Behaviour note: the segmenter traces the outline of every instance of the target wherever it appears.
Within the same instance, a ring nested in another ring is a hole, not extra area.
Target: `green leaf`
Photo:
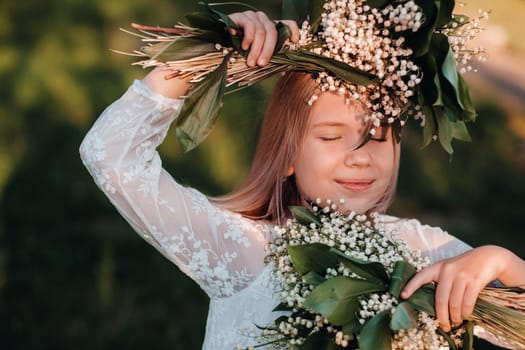
[[[234,5],[232,11],[241,11],[247,8],[254,10],[257,10],[249,5],[237,2],[211,3],[207,3],[199,2],[199,4],[204,6],[210,15],[214,17],[218,21],[222,22],[226,28],[230,28],[236,31],[236,35],[231,35],[229,31],[225,30],[221,31],[229,36],[229,44],[238,52],[243,55],[246,55],[246,51],[242,49],[241,45],[242,41],[242,32],[238,26],[234,23],[228,15],[216,9],[215,7],[230,6]]]
[[[404,329],[416,328],[418,324],[417,323],[418,314],[416,310],[411,303],[405,301],[398,304],[391,318],[390,323],[390,329],[394,331],[398,331]]]
[[[302,350],[321,350],[319,349],[328,350],[333,350],[342,349],[336,345],[333,339],[325,333],[317,332],[308,336],[303,344],[300,348]]]
[[[436,73],[434,76],[433,82],[436,90],[436,96],[435,100],[432,103],[433,106],[442,106],[444,105],[442,95],[442,89],[439,75]]]
[[[309,7],[310,0],[282,0],[282,19],[291,19],[296,21],[299,26],[306,20],[309,14],[309,10],[310,6]]]
[[[363,325],[358,321],[360,320],[356,317],[349,322],[345,324],[342,326],[342,330],[344,334],[355,334],[360,332],[363,327]]]
[[[326,279],[322,276],[314,271],[309,271],[309,272],[302,276],[303,280],[307,283],[315,286],[320,284],[324,282]]]
[[[391,350],[391,342],[392,334],[389,327],[390,311],[382,311],[366,322],[358,338],[359,346],[359,350]]]
[[[288,52],[284,53],[286,57],[296,63],[307,63],[312,64],[317,67],[319,71],[326,70],[330,72],[339,78],[349,82],[361,85],[369,85],[378,83],[379,79],[373,75],[350,66],[345,63],[319,55],[306,51],[301,51],[297,52]]]
[[[368,281],[342,276],[338,276],[327,280],[313,289],[306,298],[304,304],[306,308],[319,312],[330,321],[333,325],[343,325],[348,323],[354,319],[360,307],[359,299],[358,297],[364,294],[381,291],[385,289],[384,285]]]
[[[441,71],[444,77],[452,86],[454,90],[458,96],[458,103],[460,104],[461,108],[465,109],[460,100],[459,95],[459,76],[457,70],[456,60],[454,54],[452,50],[449,46],[447,41],[446,45],[448,48],[447,53],[441,67]],[[445,38],[441,37],[441,40],[445,40]]]
[[[438,328],[437,331],[447,342],[450,350],[458,350],[456,345],[455,344],[454,340],[450,337],[450,335],[445,332],[440,328]]]
[[[457,71],[456,59],[445,35],[441,34],[436,34],[433,39],[434,48],[437,64],[439,68],[438,73],[440,76],[443,96],[443,100],[447,115],[451,121],[462,120],[469,121],[475,119],[476,115],[475,109],[470,97],[467,85]]]
[[[203,5],[209,12],[211,14],[215,15],[217,19],[224,23],[228,28],[233,28],[231,29],[239,30],[240,29],[227,14],[223,13],[220,11],[214,8],[215,7],[219,7],[225,5],[230,5],[235,4],[250,8],[251,6],[239,3],[216,3],[212,4],[200,2],[199,4]]]
[[[303,275],[311,271],[312,271],[324,277],[328,268],[335,268],[340,263],[333,253],[330,252],[330,247],[319,243],[312,243],[314,244],[296,245],[297,246],[287,245],[287,249],[295,269],[299,274]]]
[[[349,256],[338,250],[332,247],[331,251],[336,254],[342,264],[343,264],[353,272],[367,280],[385,284],[389,282],[389,277],[384,267],[381,263],[375,262],[370,262],[362,260]]]
[[[380,9],[384,7],[391,2],[389,1],[391,0],[368,0],[365,2],[369,7]]]
[[[302,206],[289,206],[289,209],[293,217],[300,223],[306,226],[308,226],[312,223],[318,225],[316,226],[321,226],[321,222],[319,218],[310,210],[309,209]]]
[[[160,43],[149,46],[145,46],[140,50],[151,58],[164,62],[171,61],[182,60],[204,55],[208,53],[217,51],[213,43],[190,37],[182,37],[167,43]]]
[[[311,32],[316,33],[321,19],[321,15],[323,11],[323,7],[325,0],[282,0],[282,19],[294,19],[300,27],[304,21],[308,20],[311,26]]]
[[[456,92],[458,100],[461,106],[463,106],[464,110],[468,112],[467,114],[467,118],[462,118],[466,121],[470,121],[475,119],[477,115],[475,109],[474,105],[470,97],[467,83],[464,80],[461,75],[458,74],[458,88]]]
[[[205,139],[211,130],[222,106],[222,101],[226,80],[227,64],[229,57],[227,54],[221,64],[192,89],[186,99],[181,112],[175,123],[177,137],[184,151],[187,152],[195,147]]]
[[[462,109],[458,103],[456,99],[456,95],[454,91],[452,86],[447,81],[442,79],[442,89],[443,109],[446,116],[450,121],[454,122],[462,120],[470,120],[473,116],[468,112]]]
[[[175,130],[177,139],[179,143],[183,149],[183,152],[188,152],[194,148],[196,146],[194,138],[188,133],[183,130],[185,129],[180,128],[176,128]]]
[[[191,37],[193,39],[201,40],[206,42],[213,43],[214,49],[216,43],[218,43],[225,47],[232,47],[232,35],[224,29],[218,31],[214,31],[206,30],[208,31],[203,31]],[[214,52],[217,52],[216,48]]]
[[[440,94],[441,88],[438,74],[437,73],[437,65],[435,57],[432,54],[428,53],[427,54],[417,59],[417,63],[421,68],[424,73],[422,77],[422,80],[418,88],[418,99],[417,103],[420,105],[432,105],[441,103],[441,99]]]
[[[473,139],[471,139],[470,134],[466,126],[465,122],[461,121],[457,121],[459,122],[455,122],[451,123],[452,130],[452,134],[453,138],[463,141],[469,142]]]
[[[474,332],[473,330],[474,326],[474,322],[472,321],[467,321],[465,325],[466,331],[463,335],[463,343],[462,350],[473,350],[474,340]]]
[[[389,287],[389,291],[395,298],[399,298],[401,291],[405,286],[410,279],[415,275],[416,271],[415,267],[411,265],[411,264],[404,260],[400,260],[395,263],[393,271],[391,275],[391,279]]]
[[[276,27],[278,34],[278,40],[276,46],[274,50],[274,54],[280,51],[285,41],[290,37],[292,33],[290,28],[285,24],[281,22],[277,22]]]
[[[224,46],[228,47],[232,46],[231,34],[226,29],[226,24],[210,11],[205,12],[195,12],[185,15],[185,17],[189,25],[197,29],[198,34],[191,37],[214,44],[218,43]]]
[[[185,15],[186,20],[191,27],[198,28],[202,30],[217,31],[224,31],[225,26],[223,22],[218,20],[215,16],[208,12],[194,12]]]
[[[292,311],[293,309],[292,307],[288,306],[289,305],[285,303],[281,303],[275,307],[272,311],[276,312],[277,311]]]
[[[452,142],[453,136],[453,132],[451,124],[452,122],[449,120],[441,107],[433,107],[434,113],[438,126],[438,133],[439,141],[444,150],[449,154],[453,154]]]
[[[429,50],[432,45],[431,41],[435,31],[438,13],[440,4],[438,0],[430,1],[423,0],[415,2],[421,9],[424,15],[423,16],[425,20],[418,32],[407,38],[407,44],[413,51],[415,57],[423,56],[428,53]]]
[[[437,124],[432,107],[422,105],[422,110],[425,116],[425,124],[423,130],[423,135],[422,148],[427,147],[432,141],[437,129]]]
[[[413,305],[415,309],[426,313],[431,316],[436,316],[435,309],[435,286],[432,284],[426,284],[414,292],[406,301]]]
[[[454,9],[455,5],[455,1],[453,0],[440,0],[440,3],[438,16],[436,24],[436,28],[440,28],[446,25],[450,22],[452,21],[452,13]]]
[[[314,33],[318,31],[318,27],[321,20],[321,16],[324,10],[323,7],[325,0],[310,0],[309,13],[310,23],[312,32]]]

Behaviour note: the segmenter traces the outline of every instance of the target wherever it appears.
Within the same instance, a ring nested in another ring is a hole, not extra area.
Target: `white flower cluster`
[[[487,58],[485,49],[481,46],[472,48],[469,48],[467,43],[474,38],[485,29],[480,26],[480,21],[488,19],[489,15],[489,11],[478,10],[478,16],[476,17],[468,18],[464,16],[455,16],[454,20],[450,26],[441,30],[441,32],[447,36],[452,50],[460,68],[459,70],[461,74],[476,70],[471,63],[474,58],[479,62],[484,62]]]
[[[334,0],[325,2],[321,22],[322,30],[317,38],[308,37],[306,33],[309,29],[307,24],[302,27],[303,46],[309,40],[319,40],[323,45],[311,49],[314,53],[334,59],[376,76],[380,79],[380,85],[366,86],[347,83],[333,77],[324,71],[317,76],[321,91],[331,91],[346,95],[364,104],[371,112],[369,116],[375,126],[379,126],[383,119],[390,123],[399,118],[409,104],[409,97],[413,96],[415,87],[421,82],[420,68],[411,61],[412,51],[405,44],[404,32],[417,32],[424,20],[422,11],[412,0],[396,2],[381,9],[372,8],[363,0]],[[312,96],[310,104],[316,100],[318,96]]]
[[[395,333],[393,337],[392,348],[394,349],[417,350],[449,349],[448,345],[442,336],[437,331],[439,327],[438,321],[423,312],[422,311],[419,315],[418,321],[419,327],[410,329],[402,330]],[[461,348],[462,344],[462,336],[464,332],[464,328],[457,328],[450,336],[458,348]]]
[[[307,20],[302,25],[299,43],[290,47],[292,49],[303,49],[347,64],[364,72],[370,73],[380,79],[378,84],[367,86],[352,84],[337,78],[324,71],[318,73],[317,78],[320,92],[329,91],[338,93],[361,103],[370,111],[368,117],[376,128],[383,122],[393,123],[397,120],[403,125],[406,121],[400,117],[406,112],[421,122],[421,126],[425,125],[424,113],[410,102],[422,80],[423,71],[412,61],[413,53],[406,43],[406,37],[420,29],[425,20],[422,9],[412,0],[397,0],[381,9],[374,8],[368,5],[366,0],[331,0],[325,2],[318,33],[312,34],[310,25]],[[475,69],[471,63],[474,57],[480,62],[486,61],[485,49],[481,47],[468,48],[466,44],[484,29],[479,26],[480,21],[487,18],[489,13],[480,10],[477,17],[471,18],[460,15],[453,15],[453,21],[446,27],[435,30],[447,36],[461,74]],[[315,93],[308,102],[311,106],[319,97]],[[374,134],[376,129],[371,127],[370,133]]]
[[[272,245],[270,254],[276,266],[275,277],[283,288],[280,297],[291,307],[302,306],[312,287],[307,284],[301,283],[301,276],[295,271],[290,257],[286,249],[286,244],[297,245],[315,243],[320,243],[337,249],[346,255],[360,260],[381,263],[388,273],[392,272],[396,262],[403,259],[415,266],[418,270],[429,264],[428,260],[422,257],[418,252],[408,249],[405,242],[399,239],[396,232],[386,233],[384,226],[380,221],[378,214],[372,214],[370,218],[365,215],[357,215],[353,212],[347,215],[343,215],[335,210],[338,206],[328,199],[324,208],[314,206],[313,211],[323,211],[321,218],[322,226],[318,227],[313,223],[309,228],[294,219],[289,219],[284,226],[280,226],[275,229],[282,237]],[[328,269],[325,277],[344,276],[356,277],[350,270],[341,264],[337,269]],[[322,203],[318,199],[318,204]]]
[[[275,348],[293,349],[302,344],[307,336],[321,331],[331,336],[338,345],[345,348],[349,346],[354,338],[354,334],[344,334],[341,328],[332,325],[322,315],[304,308],[305,299],[310,294],[314,287],[305,281],[299,273],[295,271],[286,246],[302,245],[313,243],[320,243],[337,249],[348,256],[365,261],[382,263],[388,274],[392,273],[396,262],[403,259],[415,266],[417,270],[429,265],[428,259],[422,257],[418,251],[410,250],[403,241],[398,238],[398,233],[391,231],[387,232],[377,213],[368,216],[351,213],[345,216],[337,211],[337,205],[329,200],[323,202],[318,199],[312,209],[321,222],[319,226],[315,224],[305,225],[294,219],[288,220],[284,226],[277,226],[276,230],[280,237],[269,246],[269,259],[275,266],[273,277],[280,289],[278,297],[283,303],[294,310],[295,317],[281,318],[272,326],[263,330],[262,339],[280,339],[281,343],[277,342]],[[438,326],[437,321],[421,313],[417,329],[397,332],[393,339],[393,349],[408,349],[407,344],[422,341],[428,344],[428,349],[437,350],[447,342],[435,332]],[[393,313],[399,301],[388,292],[364,295],[360,301],[361,307],[358,313],[360,323],[363,324],[381,311],[387,310]],[[326,269],[325,279],[341,276],[359,277],[342,264],[338,267]],[[285,345],[281,344],[283,339],[287,341]]]
[[[388,310],[393,313],[398,302],[397,298],[396,298],[388,293],[381,294],[373,293],[366,299],[361,300],[361,309],[359,313],[360,317],[360,323],[363,324],[365,323],[367,319],[371,318],[380,312]]]

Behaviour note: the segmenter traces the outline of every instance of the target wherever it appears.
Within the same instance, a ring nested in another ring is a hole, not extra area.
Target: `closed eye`
[[[334,141],[340,139],[342,138],[339,136],[329,136],[331,137],[326,136],[322,136],[318,138],[322,140],[323,141]]]
[[[371,136],[369,140],[379,142],[383,142],[387,141],[388,132],[390,129],[391,125],[389,124],[384,124],[386,125],[382,125],[379,127],[375,128],[375,135]]]

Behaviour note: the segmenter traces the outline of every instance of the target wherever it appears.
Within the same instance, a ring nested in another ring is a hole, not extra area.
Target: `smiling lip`
[[[346,189],[351,191],[354,192],[361,192],[366,190],[373,184],[375,180],[367,179],[353,179],[351,180],[336,180],[337,183]]]

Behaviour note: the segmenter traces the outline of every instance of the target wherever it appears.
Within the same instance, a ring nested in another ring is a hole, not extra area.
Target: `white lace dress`
[[[264,264],[265,244],[273,238],[270,223],[246,219],[240,215],[217,207],[198,191],[181,186],[162,167],[161,160],[156,149],[162,142],[172,122],[181,110],[183,101],[170,99],[153,92],[140,81],[135,81],[126,93],[105,110],[84,139],[80,148],[81,158],[98,185],[137,233],[201,286],[211,299],[203,349],[230,350],[238,346],[254,345],[254,338],[249,334],[255,330],[254,324],[265,325],[276,317],[271,311],[278,303],[273,297],[273,290],[270,278],[271,267]],[[417,220],[405,220],[384,216],[384,220],[390,228],[397,230],[412,248],[419,249],[435,261],[459,254],[469,249],[467,245],[439,229],[421,225]]]

